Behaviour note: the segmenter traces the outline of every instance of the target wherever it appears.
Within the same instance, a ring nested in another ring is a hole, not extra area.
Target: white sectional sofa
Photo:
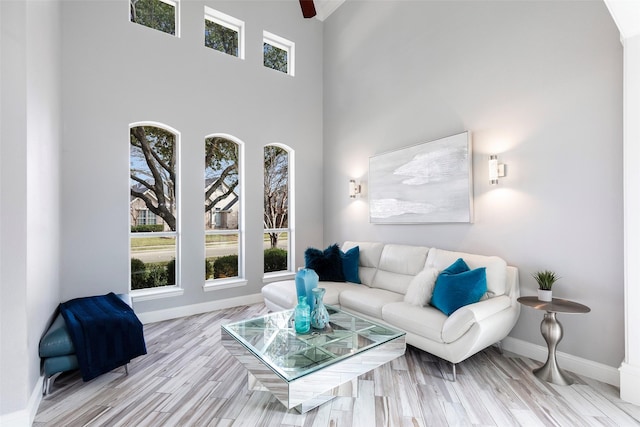
[[[355,246],[359,246],[359,275],[361,284],[321,281],[318,286],[326,289],[324,301],[341,309],[406,331],[406,343],[453,363],[454,381],[455,379],[455,365],[485,348],[499,342],[508,335],[519,317],[520,305],[517,300],[520,294],[517,268],[508,265],[500,257],[470,254],[420,246],[349,241],[340,246],[345,252]],[[458,259],[462,258],[470,269],[486,267],[487,291],[480,301],[460,308],[448,316],[429,304],[423,306],[405,301],[405,295],[418,273],[431,268],[441,272]],[[294,308],[297,303],[295,279],[266,284],[261,291],[268,309],[275,311]]]

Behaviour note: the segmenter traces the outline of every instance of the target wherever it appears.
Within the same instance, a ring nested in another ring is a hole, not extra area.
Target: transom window
[[[205,281],[212,281],[219,283],[223,281],[234,280],[243,276],[241,247],[242,243],[240,177],[240,144],[225,136],[214,136],[205,137],[205,165],[204,210],[205,240]]]
[[[240,20],[211,8],[205,6],[205,18],[204,41],[205,46],[219,51],[224,53],[244,59],[244,22]]]
[[[294,76],[294,63],[295,43],[274,34],[264,31],[263,34],[263,66]]]
[[[130,0],[130,21],[136,23],[173,35],[177,35],[178,19],[177,8],[179,2],[170,0]]]
[[[151,123],[130,126],[130,207],[131,215],[130,238],[131,278],[131,290],[136,290],[177,285],[176,269],[178,240],[178,172],[177,167],[178,133]]]

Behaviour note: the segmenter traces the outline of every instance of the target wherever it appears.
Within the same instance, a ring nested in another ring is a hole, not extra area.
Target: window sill
[[[232,278],[234,279],[218,279],[206,281],[202,289],[206,292],[219,290],[239,287],[246,286],[249,282],[245,279]]]
[[[296,274],[295,272],[291,272],[287,271],[288,272],[282,272],[266,273],[263,277],[263,283],[269,283],[278,281],[294,279]]]
[[[184,289],[180,288],[176,286],[169,286],[171,287],[152,288],[148,289],[131,291],[130,295],[134,303],[139,301],[143,301],[159,299],[180,296],[184,294]]]

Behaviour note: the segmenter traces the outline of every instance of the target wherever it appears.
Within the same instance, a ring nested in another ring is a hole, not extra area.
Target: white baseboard
[[[138,317],[143,324],[151,323],[183,317],[229,308],[240,306],[260,303],[264,302],[262,295],[260,293],[249,295],[201,303],[154,311],[140,313],[136,313]]]
[[[26,408],[21,410],[6,414],[0,415],[0,426],[5,427],[28,427],[32,425],[40,403],[42,400],[42,390],[44,377],[40,377],[35,386],[32,392]]]
[[[556,358],[561,368],[614,386],[620,387],[620,374],[617,368],[592,361],[561,352],[556,352]],[[547,358],[547,348],[511,337],[506,337],[502,342],[502,349],[542,362],[545,362]]]
[[[620,396],[622,400],[632,403],[636,405],[640,405],[640,367],[628,364],[623,362],[620,369]]]

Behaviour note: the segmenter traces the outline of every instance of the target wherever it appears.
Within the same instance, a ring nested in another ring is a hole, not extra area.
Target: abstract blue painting
[[[459,134],[385,153],[370,157],[369,166],[369,198],[370,222],[379,224],[472,222],[473,206],[472,187],[472,163],[471,136],[468,131]]]

